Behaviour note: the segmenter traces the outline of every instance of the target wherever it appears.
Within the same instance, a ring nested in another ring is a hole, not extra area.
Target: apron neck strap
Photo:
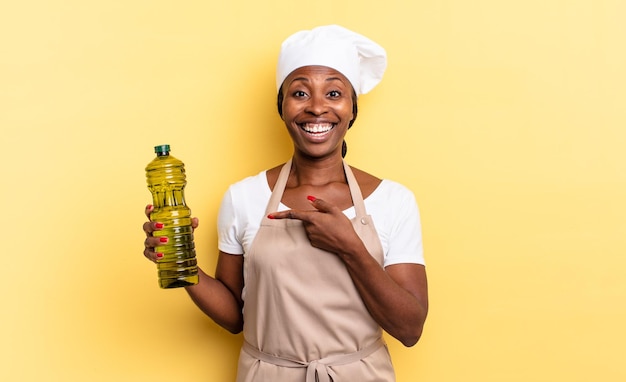
[[[284,165],[281,170],[275,185],[274,186],[271,196],[266,208],[265,215],[278,210],[278,207],[283,195],[289,175],[292,163],[292,158],[290,158]]]
[[[281,169],[276,183],[273,190],[265,212],[266,215],[270,213],[278,210],[278,207],[283,195],[292,165],[292,158],[290,158]],[[355,208],[356,216],[361,217],[366,216],[365,206],[360,188],[352,171],[347,163],[343,161],[344,170],[350,191],[353,204]]]
[[[355,208],[356,216],[361,218],[367,215],[362,195],[361,190],[355,177],[349,165],[343,160],[345,174],[347,179],[350,190],[352,200]]]

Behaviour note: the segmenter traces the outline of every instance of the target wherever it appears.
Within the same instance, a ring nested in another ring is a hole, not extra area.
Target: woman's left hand
[[[315,210],[289,210],[270,213],[267,218],[274,219],[294,219],[301,220],[307,235],[312,246],[334,253],[341,253],[344,248],[350,248],[350,244],[360,240],[353,227],[351,222],[338,207],[321,199],[310,196],[308,198]]]

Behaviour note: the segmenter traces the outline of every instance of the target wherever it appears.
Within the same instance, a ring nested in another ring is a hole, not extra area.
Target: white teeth
[[[331,130],[333,126],[332,124],[304,124],[302,126],[305,131],[309,133],[315,133],[313,134],[321,133],[325,133]]]

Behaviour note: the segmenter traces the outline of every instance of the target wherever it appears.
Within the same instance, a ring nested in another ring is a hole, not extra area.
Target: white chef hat
[[[305,30],[297,32],[289,37],[283,42],[279,56],[276,75],[276,84],[278,91],[287,76],[294,70],[304,66],[317,65],[333,68],[343,74],[350,82],[358,95],[367,93],[379,83],[387,66],[386,52],[381,46],[364,36],[337,25],[329,25],[317,27],[311,30]]]

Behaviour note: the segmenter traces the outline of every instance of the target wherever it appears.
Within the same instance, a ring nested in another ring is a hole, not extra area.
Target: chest
[[[282,196],[281,202],[291,209],[308,210],[313,208],[307,198],[309,196],[314,196],[315,198],[322,199],[336,206],[341,210],[345,210],[353,206],[353,202],[351,197],[350,190],[347,184],[337,182],[318,187],[310,185],[304,185],[293,187],[286,187]]]

